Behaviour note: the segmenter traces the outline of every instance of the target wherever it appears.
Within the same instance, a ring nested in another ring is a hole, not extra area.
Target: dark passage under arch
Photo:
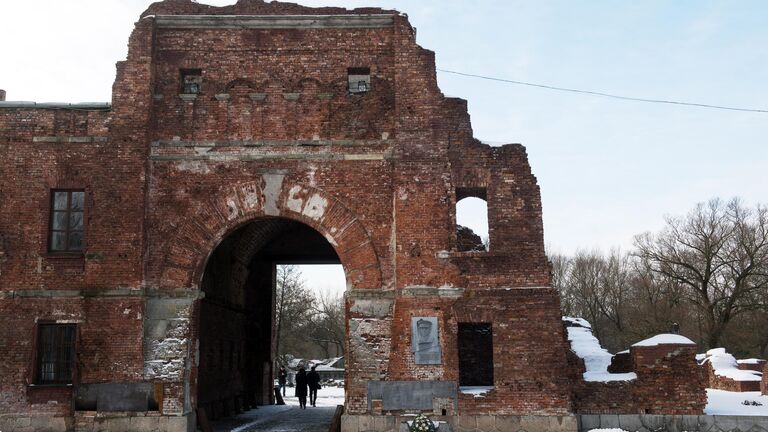
[[[331,244],[317,231],[305,224],[286,218],[269,217],[255,219],[231,233],[221,241],[208,259],[201,285],[204,296],[198,303],[197,333],[198,353],[193,381],[198,409],[204,410],[209,420],[229,416],[258,405],[273,403],[274,355],[276,345],[274,326],[275,264],[339,264],[340,260]]]

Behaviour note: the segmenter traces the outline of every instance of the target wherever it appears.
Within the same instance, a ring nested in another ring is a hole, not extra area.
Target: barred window
[[[350,93],[364,93],[371,90],[371,83],[370,68],[365,67],[361,68],[348,68],[348,89]]]
[[[83,249],[83,243],[84,191],[80,190],[53,190],[52,197],[49,244],[49,250],[52,252],[81,252]]]
[[[75,336],[76,324],[40,324],[38,327],[36,384],[72,384],[73,376],[75,353]]]
[[[186,94],[197,94],[201,92],[202,78],[202,71],[199,69],[181,69],[181,93]]]

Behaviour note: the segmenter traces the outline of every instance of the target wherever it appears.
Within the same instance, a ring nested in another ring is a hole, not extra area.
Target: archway
[[[340,264],[341,260],[334,247],[325,236],[309,225],[294,219],[283,217],[263,216],[244,224],[224,237],[210,255],[205,266],[200,285],[203,297],[197,304],[197,323],[198,363],[193,378],[198,410],[204,410],[209,419],[227,417],[254,406],[274,403],[273,387],[276,345],[275,310],[276,266],[283,263],[302,264]]]

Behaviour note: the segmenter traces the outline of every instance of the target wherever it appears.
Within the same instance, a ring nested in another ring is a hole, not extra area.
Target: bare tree
[[[746,208],[737,198],[725,203],[718,199],[714,199],[705,204],[701,203],[684,218],[667,218],[666,228],[656,234],[644,234],[636,237],[635,242],[638,256],[649,263],[651,270],[680,284],[685,300],[696,308],[703,320],[704,343],[710,348],[718,346],[724,332],[731,321],[741,314],[765,306],[755,302],[768,287],[768,215],[765,207]]]
[[[304,338],[302,335],[306,332],[312,318],[315,299],[311,292],[306,288],[300,270],[294,265],[277,265],[276,270],[275,327],[275,336],[278,343],[277,350],[278,357],[288,353],[293,354],[299,351]]]
[[[603,264],[599,267],[597,297],[596,302],[603,317],[609,321],[614,328],[614,345],[624,347],[627,341],[625,335],[627,310],[629,306],[632,277],[630,270],[630,256],[615,248],[605,257],[598,255]]]
[[[552,268],[551,273],[551,281],[552,287],[556,289],[560,294],[561,306],[561,311],[564,316],[577,316],[575,305],[576,300],[574,294],[570,288],[569,277],[571,259],[567,256],[562,254],[551,254],[549,259]]]
[[[330,346],[335,347],[335,355],[344,355],[345,327],[345,310],[343,298],[337,295],[333,295],[330,291],[317,295],[314,310],[315,313],[313,317],[312,328],[309,334],[310,339],[323,349],[326,358],[331,356]]]

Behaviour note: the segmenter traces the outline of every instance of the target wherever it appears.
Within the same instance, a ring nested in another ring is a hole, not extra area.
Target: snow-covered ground
[[[758,416],[768,416],[768,396],[761,395],[760,392],[735,392],[713,389],[707,389],[708,402],[705,408],[705,414],[714,415],[735,415]],[[753,405],[753,402],[763,405]],[[745,404],[747,401],[749,405]]]
[[[318,396],[316,404],[317,407],[335,407],[338,405],[344,405],[345,392],[343,387],[324,387],[318,391]],[[299,407],[298,397],[293,396],[294,388],[286,388],[286,396],[284,400],[287,406],[292,406]],[[309,399],[307,399],[307,403],[309,404]]]
[[[344,389],[339,387],[324,387],[318,391],[316,407],[309,406],[305,409],[299,409],[298,398],[294,397],[294,388],[286,388],[285,405],[276,405],[262,406],[234,417],[215,422],[211,425],[216,432],[327,432],[337,405],[344,405]]]
[[[214,430],[218,432],[249,432],[253,431],[270,432],[305,432],[326,431],[336,407],[344,404],[344,389],[336,387],[324,387],[318,394],[317,407],[309,407],[305,410],[301,410],[298,406],[298,400],[293,394],[294,389],[288,388],[285,399],[286,405],[262,406],[233,418],[214,423]],[[708,402],[705,409],[705,414],[714,415],[729,415],[768,416],[768,396],[764,396],[757,392],[733,392],[711,389],[707,389]],[[590,432],[624,432],[620,429],[594,429]]]
[[[758,392],[734,392],[712,389],[707,389],[708,402],[705,409],[705,414],[712,415],[728,415],[751,416],[768,416],[768,396],[763,396]],[[592,429],[588,432],[627,432],[626,430],[617,428],[605,428],[601,429]],[[763,405],[753,405],[754,402]]]

